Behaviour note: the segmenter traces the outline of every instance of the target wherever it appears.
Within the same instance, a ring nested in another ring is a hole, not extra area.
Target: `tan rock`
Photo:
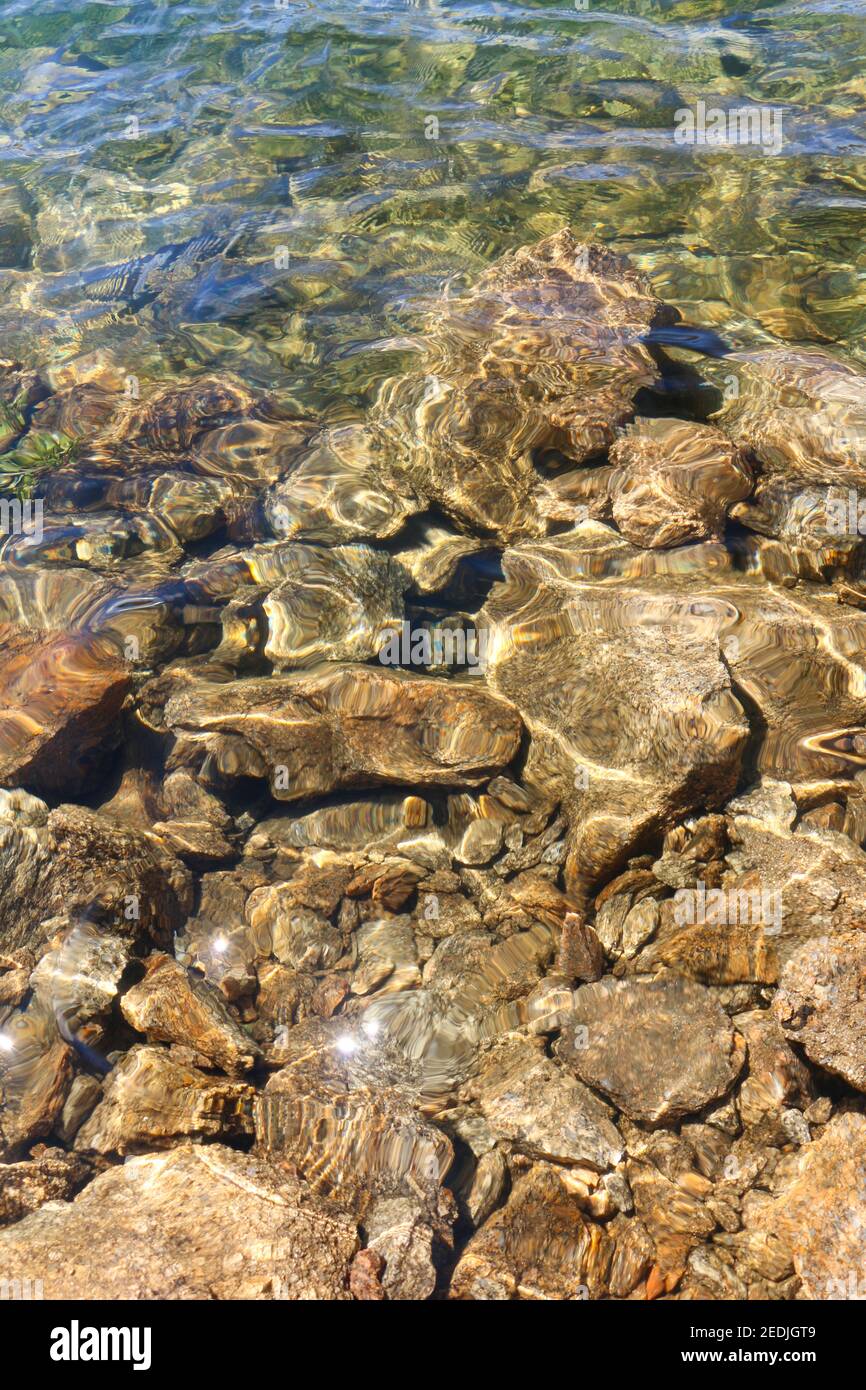
[[[27,1270],[29,1278],[42,1281],[45,1299],[291,1299],[347,1299],[349,1266],[359,1243],[352,1219],[316,1197],[303,1184],[254,1157],[218,1145],[182,1146],[168,1153],[135,1157],[95,1178],[73,1203],[50,1202],[0,1235],[0,1270]]]
[[[183,966],[167,955],[156,953],[147,958],[145,977],[124,995],[121,1001],[122,1012],[131,1026],[154,1042],[175,1042],[187,1044],[229,1074],[246,1071],[254,1065],[259,1053],[257,1046],[238,1025],[215,990],[203,981],[195,980]]]
[[[267,777],[276,800],[291,800],[327,793],[341,788],[391,784],[430,785],[476,784],[508,765],[519,747],[521,719],[508,703],[488,693],[479,683],[430,680],[368,667],[342,667],[325,676],[251,679],[221,685],[200,680],[180,687],[165,706],[165,721],[176,737],[175,761],[193,765],[207,755],[225,776]]]
[[[206,1075],[190,1066],[181,1065],[165,1049],[141,1045],[126,1052],[105,1080],[102,1100],[77,1133],[74,1146],[78,1152],[117,1153],[123,1155],[154,1148],[166,1148],[183,1139],[232,1138],[252,1133],[252,1106],[254,1091],[251,1086]]]
[[[575,991],[573,1013],[556,1048],[557,1055],[588,1085],[599,1090],[630,1117],[648,1124],[668,1123],[695,1112],[726,1094],[741,1071],[747,1050],[725,1014],[708,991],[687,980],[674,977],[652,981],[617,981],[609,977]]]

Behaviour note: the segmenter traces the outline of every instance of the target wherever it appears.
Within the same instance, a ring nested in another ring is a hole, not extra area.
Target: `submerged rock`
[[[154,954],[147,959],[145,977],[125,993],[121,1002],[122,1011],[128,1022],[151,1041],[186,1044],[230,1075],[250,1070],[259,1056],[259,1049],[234,1020],[217,993],[203,981],[194,979],[185,968],[166,954]]]
[[[377,654],[386,631],[399,630],[403,617],[402,593],[409,579],[388,554],[363,546],[325,548],[299,545],[293,548],[283,569],[284,577],[263,602],[268,631],[263,654],[279,669],[311,665],[322,659],[334,661],[360,661]]]
[[[829,936],[827,950],[832,953],[835,934],[849,934],[863,923],[863,896],[866,891],[866,853],[845,834],[806,823],[795,825],[797,809],[790,784],[767,778],[727,805],[731,843],[723,862],[724,877],[711,887],[696,864],[687,885],[678,888],[673,898],[659,904],[660,925],[652,942],[636,959],[635,968],[645,972],[666,968],[707,983],[720,985],[753,982],[765,985],[778,985],[781,970],[804,943]]]
[[[0,782],[4,785],[24,785],[39,793],[81,792],[100,756],[117,744],[117,717],[131,684],[130,674],[110,644],[93,637],[52,637],[3,624],[0,630]]]
[[[164,1154],[135,1157],[95,1178],[72,1203],[51,1202],[0,1235],[0,1269],[26,1269],[30,1279],[42,1281],[45,1299],[347,1299],[349,1267],[358,1245],[355,1223],[348,1216],[314,1196],[306,1185],[254,1157],[219,1145],[183,1146]]]
[[[263,502],[264,518],[272,534],[280,538],[319,541],[332,544],[394,536],[407,518],[420,509],[414,493],[414,482],[408,475],[396,484],[386,473],[375,452],[370,433],[358,424],[323,430],[295,460],[290,470],[280,469],[286,475],[270,489]]]
[[[126,1155],[148,1149],[169,1147],[183,1139],[228,1139],[252,1134],[253,1086],[213,1077],[175,1060],[165,1048],[142,1046],[127,1051],[105,1080],[102,1099],[77,1133],[75,1144],[76,1151]]]
[[[517,546],[503,555],[506,583],[494,586],[481,618],[490,627],[488,684],[518,707],[532,738],[524,776],[531,785],[548,793],[555,788],[568,808],[570,825],[565,876],[570,888],[583,891],[618,868],[635,842],[700,805],[721,803],[735,788],[749,733],[747,718],[733,690],[712,625],[722,621],[723,600],[710,598],[700,607],[680,590],[675,567],[647,593],[638,584],[644,561],[635,562],[633,549],[609,530],[589,524],[550,542]]]
[[[773,1011],[788,1039],[802,1045],[807,1057],[819,1066],[843,1079],[860,1092],[866,1091],[866,987],[866,938],[861,930],[808,941],[794,953],[784,968],[773,1003]]]
[[[531,1300],[579,1300],[606,1295],[614,1244],[603,1227],[589,1220],[555,1168],[539,1163],[517,1178],[508,1200],[469,1241],[453,1273],[449,1291],[452,1299],[486,1301]]]
[[[25,1008],[4,1018],[0,1033],[0,1148],[4,1156],[14,1156],[35,1139],[46,1136],[60,1117],[72,1079],[72,1050],[60,1035],[53,1010],[36,995]]]
[[[728,1092],[744,1065],[746,1050],[721,1008],[708,991],[687,980],[617,981],[609,977],[575,991],[573,1015],[556,1050],[560,1058],[587,1084],[599,1090],[630,1118],[652,1125],[670,1123],[695,1112]]]
[[[820,483],[837,482],[856,484],[866,481],[866,376],[824,351],[811,348],[780,347],[736,354],[727,360],[740,371],[740,390],[728,398],[717,420],[736,441],[754,451],[762,462],[781,472]]]
[[[866,1231],[866,1117],[854,1112],[833,1118],[819,1139],[804,1147],[789,1182],[761,1215],[760,1227],[781,1240],[789,1250],[806,1298],[836,1300],[862,1297]]]
[[[657,380],[658,366],[640,337],[652,326],[673,323],[678,315],[655,298],[638,273],[624,260],[599,245],[580,245],[566,229],[533,245],[508,253],[463,296],[444,298],[430,310],[424,369],[384,383],[371,413],[372,432],[393,476],[404,479],[463,527],[507,540],[544,533],[547,525],[535,495],[541,480],[533,459],[541,451],[555,449],[580,464],[612,444],[615,427],[632,416],[635,393]]]
[[[648,547],[670,547],[719,535],[724,527],[726,514],[731,505],[748,497],[753,485],[751,474],[742,456],[723,433],[713,428],[679,420],[649,419],[640,421],[616,440],[609,457],[615,469],[609,481],[613,517],[621,532],[635,544]]]
[[[623,1156],[622,1139],[610,1119],[608,1109],[586,1088],[545,1056],[543,1050],[526,1041],[508,1038],[480,1060],[478,1079],[464,1090],[475,1096],[493,1135],[500,1140],[510,1140],[516,1150],[531,1157],[603,1171],[616,1165]]]
[[[26,944],[32,948],[49,939],[45,924],[62,913],[69,917],[78,912],[130,939],[151,939],[157,944],[167,944],[173,931],[181,925],[191,905],[191,881],[187,870],[154,837],[121,827],[84,808],[70,805],[46,812],[43,824],[32,825],[32,812],[20,813],[0,823],[0,939],[6,949]]]
[[[274,1075],[257,1099],[255,1120],[258,1150],[298,1169],[315,1187],[362,1214],[376,1197],[419,1197],[433,1203],[453,1159],[453,1149],[446,1135],[424,1123],[412,1107],[394,1091],[379,1088],[375,1093],[365,1088],[350,1091],[341,1080],[339,1066],[330,1066],[326,1081],[305,1075],[305,1068],[293,1065]]]
[[[176,738],[174,762],[198,766],[205,758],[222,776],[268,778],[274,798],[285,801],[325,794],[343,788],[389,784],[432,785],[477,784],[507,766],[519,747],[521,721],[512,706],[476,685],[428,680],[358,666],[319,676],[238,681],[223,685],[198,681],[181,686],[165,703],[165,723]]]
[[[562,232],[503,257],[471,286],[430,301],[423,339],[396,342],[411,368],[380,386],[365,421],[328,405],[330,425],[294,415],[295,386],[281,377],[279,403],[222,374],[145,387],[140,402],[109,353],[69,359],[46,379],[0,362],[0,440],[11,475],[20,436],[47,516],[37,535],[13,524],[0,546],[0,856],[0,1159],[0,1269],[25,1269],[53,1298],[772,1299],[831,1296],[860,1257],[858,1166],[866,1076],[859,999],[866,881],[866,591],[860,523],[865,378],[826,353],[784,347],[731,354],[710,329],[684,328],[623,259]],[[674,382],[660,343],[718,353],[738,376],[715,426],[657,415],[667,399],[700,416],[707,386],[690,367]],[[245,296],[247,276],[220,262],[193,306],[199,321],[218,287]],[[90,302],[107,303],[154,255],[120,265]],[[199,260],[199,241],[166,249],[177,274]],[[217,360],[203,320],[190,330],[196,354]],[[152,362],[144,329],[124,320],[142,363]],[[61,273],[52,304],[74,291]]]

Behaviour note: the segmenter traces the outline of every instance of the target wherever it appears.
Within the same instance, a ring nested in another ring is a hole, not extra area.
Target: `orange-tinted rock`
[[[782,1240],[791,1253],[807,1299],[863,1298],[866,1263],[866,1117],[854,1112],[835,1117],[816,1141],[802,1148],[792,1180],[763,1215],[761,1227]]]
[[[168,1153],[131,1158],[94,1179],[72,1203],[50,1203],[0,1235],[0,1269],[26,1269],[29,1278],[42,1281],[45,1299],[321,1299],[348,1299],[348,1271],[358,1245],[355,1223],[337,1208],[315,1197],[306,1185],[254,1157],[219,1145],[182,1146]]]
[[[87,635],[45,636],[30,630],[4,625],[0,628],[0,785],[25,786],[37,792],[81,791],[102,752],[111,748],[116,740],[118,714],[131,684],[130,673],[109,643]]]

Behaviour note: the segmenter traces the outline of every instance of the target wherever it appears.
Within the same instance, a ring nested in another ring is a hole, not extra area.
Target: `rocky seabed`
[[[866,487],[866,378],[826,350],[777,347],[707,359],[676,347],[678,317],[622,258],[564,232],[508,254],[469,288],[453,288],[431,305],[413,370],[382,383],[364,416],[335,423],[297,417],[239,380],[205,376],[126,394],[121,369],[99,351],[46,375],[0,363],[8,451],[32,435],[72,441],[60,466],[39,476],[40,525],[13,529],[0,546],[0,1274],[58,1299],[711,1300],[844,1298],[866,1264],[866,564],[857,490]]]

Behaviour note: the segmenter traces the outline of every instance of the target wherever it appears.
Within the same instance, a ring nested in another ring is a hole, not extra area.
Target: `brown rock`
[[[814,1095],[814,1083],[808,1066],[793,1050],[784,1035],[774,1010],[755,1010],[750,1012],[736,1015],[734,1021],[736,1028],[745,1037],[748,1047],[748,1071],[738,1091],[738,1105],[743,1124],[747,1126],[761,1125],[766,1142],[784,1144],[790,1141],[785,1129],[785,1114],[793,1107],[807,1108]]]
[[[479,621],[490,627],[487,684],[518,707],[531,737],[523,779],[560,800],[567,825],[565,884],[583,907],[603,882],[618,872],[645,837],[666,829],[699,805],[720,805],[735,788],[750,726],[732,689],[713,626],[722,620],[721,600],[707,599],[706,617],[689,618],[696,601],[681,591],[681,579],[664,571],[664,554],[638,552],[608,528],[589,523],[546,542],[525,542],[506,550],[502,562],[506,581],[493,586]],[[659,573],[650,593],[644,591],[645,569]]]
[[[550,507],[534,457],[546,450],[556,450],[580,464],[610,445],[617,425],[632,416],[634,394],[657,379],[658,366],[640,337],[652,325],[673,322],[677,312],[661,304],[626,260],[597,245],[581,246],[567,229],[541,241],[505,254],[466,295],[443,297],[430,315],[425,334],[426,360],[418,370],[383,383],[370,417],[372,438],[395,478],[409,483],[470,533],[510,538],[543,534]]]
[[[745,1061],[745,1047],[718,1004],[707,990],[687,980],[673,977],[649,982],[606,979],[584,986],[575,992],[573,1020],[568,1023],[555,1051],[585,1083],[601,1091],[631,1118],[650,1124],[668,1123],[693,1113],[727,1093]]]
[[[78,1131],[75,1141],[76,1151],[126,1155],[149,1149],[170,1147],[180,1139],[232,1138],[252,1133],[252,1104],[254,1091],[251,1086],[210,1076],[176,1061],[165,1049],[140,1045],[127,1052],[104,1080],[103,1099]]]
[[[191,879],[185,867],[152,836],[119,826],[102,816],[79,806],[61,806],[49,813],[43,805],[44,824],[32,824],[32,817],[19,812],[0,821],[0,939],[7,950],[26,945],[32,950],[47,938],[43,924],[62,914],[70,918],[79,910],[123,937],[154,940],[158,944],[167,944],[191,907]]]
[[[494,1138],[511,1142],[515,1149],[532,1157],[602,1171],[615,1166],[623,1156],[623,1141],[611,1120],[606,1106],[585,1087],[550,1060],[538,1046],[511,1035],[480,1059],[478,1077],[466,1088],[475,1098]]]
[[[145,977],[122,997],[121,1006],[125,1019],[138,1031],[145,1034],[149,1041],[185,1043],[229,1074],[250,1070],[260,1054],[257,1047],[238,1025],[215,990],[203,981],[197,980],[172,957],[156,953],[147,958]]]
[[[452,1299],[482,1301],[586,1299],[602,1297],[607,1291],[613,1248],[604,1228],[587,1220],[576,1198],[570,1194],[555,1168],[538,1163],[517,1178],[507,1203],[470,1239],[453,1273],[449,1295]]]
[[[411,1105],[388,1087],[347,1089],[339,1050],[323,1058],[311,1035],[311,1051],[272,1077],[256,1101],[255,1125],[259,1151],[277,1161],[290,1163],[317,1188],[362,1214],[377,1197],[426,1197],[433,1203],[454,1156],[447,1136],[423,1122]]]
[[[251,679],[222,685],[198,680],[171,695],[165,708],[165,722],[176,736],[175,761],[198,765],[205,753],[224,776],[268,777],[276,800],[291,800],[328,793],[342,788],[394,784],[429,785],[478,784],[506,766],[519,749],[521,719],[509,704],[491,695],[478,684],[425,679],[369,667],[344,667],[324,676]]]
[[[41,1153],[24,1162],[0,1165],[0,1226],[11,1225],[43,1206],[48,1201],[67,1201],[92,1177],[92,1166],[82,1156],[68,1153],[61,1149],[45,1148]]]
[[[46,1299],[325,1299],[347,1299],[349,1268],[358,1244],[355,1225],[349,1217],[314,1196],[305,1185],[252,1156],[217,1145],[183,1146],[168,1153],[135,1157],[95,1178],[72,1204],[50,1203],[0,1235],[0,1270],[26,1269],[30,1278],[42,1281]]]
[[[381,1301],[386,1297],[380,1280],[386,1263],[383,1256],[371,1249],[367,1248],[358,1251],[352,1262],[349,1274],[349,1288],[353,1298],[359,1301]]]
[[[72,1050],[59,1035],[53,1011],[37,994],[30,1001],[26,1010],[16,1012],[3,1023],[0,1035],[0,1152],[11,1157],[32,1140],[49,1134],[61,1114],[72,1079]]]
[[[595,931],[583,923],[579,915],[567,912],[563,924],[563,942],[561,953],[563,968],[569,978],[588,983],[599,980],[604,970],[604,952],[600,941]]]
[[[50,636],[4,624],[0,630],[0,785],[25,786],[38,793],[80,792],[101,756],[116,743],[118,714],[131,684],[130,671],[119,658],[115,647],[103,639],[86,635]]]
[[[866,478],[866,376],[822,350],[786,346],[736,354],[725,361],[740,373],[740,391],[728,398],[718,417],[725,430],[739,443],[755,451],[761,461],[790,476],[822,482],[833,481],[858,485]]]

